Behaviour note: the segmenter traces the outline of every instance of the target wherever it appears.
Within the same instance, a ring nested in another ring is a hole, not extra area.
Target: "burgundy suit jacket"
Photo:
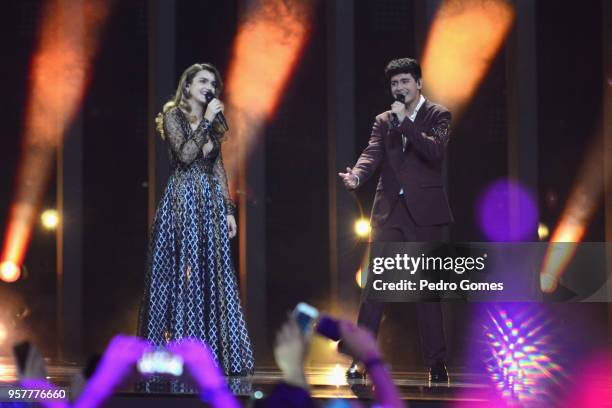
[[[372,226],[380,226],[386,221],[395,203],[400,197],[399,192],[403,188],[403,196],[409,211],[418,226],[444,225],[454,222],[442,180],[442,164],[450,135],[451,113],[443,106],[433,103],[427,99],[418,111],[414,123],[407,116],[398,128],[391,125],[391,111],[381,113],[376,117],[368,145],[359,158],[353,169],[353,173],[359,177],[359,186],[368,180],[380,165],[381,173],[376,190],[371,219]],[[406,148],[402,151],[402,133],[406,138]],[[422,131],[430,137],[422,137]]]

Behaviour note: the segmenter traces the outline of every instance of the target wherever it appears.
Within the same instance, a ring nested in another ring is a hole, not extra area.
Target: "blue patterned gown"
[[[170,162],[173,170],[156,212],[150,245],[149,266],[145,282],[145,291],[139,318],[139,335],[161,346],[171,341],[188,337],[200,339],[209,344],[220,366],[226,375],[245,375],[253,372],[254,363],[251,345],[243,316],[235,274],[232,264],[226,216],[233,213],[234,207],[229,197],[226,177],[219,142],[208,120],[202,120],[195,132],[191,127],[185,114],[177,106],[165,112],[163,116],[164,135],[169,145]]]

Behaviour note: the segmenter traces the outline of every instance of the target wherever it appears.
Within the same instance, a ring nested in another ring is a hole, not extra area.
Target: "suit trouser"
[[[418,226],[414,221],[403,199],[399,198],[396,202],[392,211],[384,225],[373,228],[372,233],[372,242],[439,242],[444,241],[444,226]],[[440,302],[418,302],[417,307],[417,318],[423,354],[426,364],[432,367],[436,362],[446,360],[446,344],[444,336],[442,311]],[[376,336],[378,332],[385,304],[381,302],[369,302],[362,298],[358,319],[358,325],[370,329]]]

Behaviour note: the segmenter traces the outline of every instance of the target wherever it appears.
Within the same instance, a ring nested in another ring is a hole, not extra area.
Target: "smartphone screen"
[[[314,323],[318,317],[319,313],[317,309],[310,305],[302,302],[297,305],[293,311],[293,315],[299,327],[303,334],[309,333]]]
[[[140,373],[145,375],[152,374],[167,374],[173,376],[181,376],[183,373],[183,362],[182,358],[162,349],[146,353],[138,360],[137,366]]]

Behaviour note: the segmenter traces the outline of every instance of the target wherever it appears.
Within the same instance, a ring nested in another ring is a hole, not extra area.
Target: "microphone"
[[[393,127],[399,127],[400,125],[399,119],[395,113],[392,113],[392,116],[391,123]],[[400,102],[405,103],[405,96],[402,94],[398,94],[395,96],[395,100]]]
[[[215,119],[222,125],[225,131],[228,131],[229,129],[226,119],[222,111],[221,111],[216,114],[216,115]],[[207,103],[209,103],[215,97],[213,93],[211,92],[207,92],[205,96]]]

